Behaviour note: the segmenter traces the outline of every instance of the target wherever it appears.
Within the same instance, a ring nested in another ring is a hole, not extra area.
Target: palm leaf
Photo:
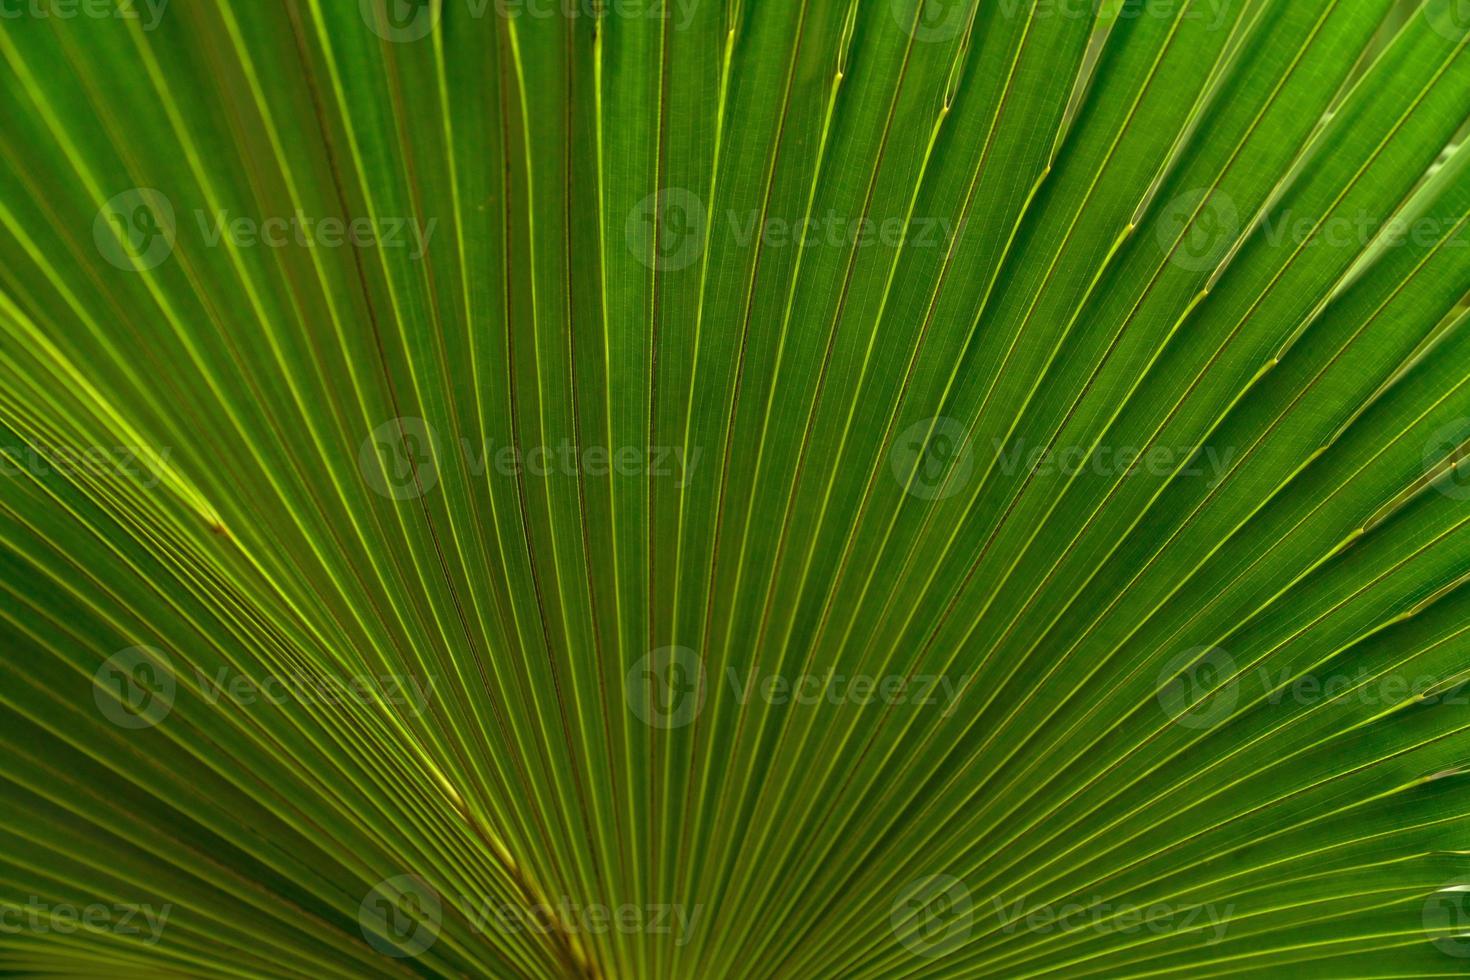
[[[1420,976],[1463,973],[1467,946],[1470,550],[1470,312],[1470,12],[1461,0],[872,0],[272,0],[259,4],[38,0],[0,12],[0,446],[0,614],[8,681],[0,687],[0,972],[7,975],[661,977]]]

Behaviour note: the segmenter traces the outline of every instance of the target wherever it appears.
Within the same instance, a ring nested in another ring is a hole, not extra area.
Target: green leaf
[[[0,696],[0,973],[19,976],[708,978],[1426,976],[1464,972],[1470,869],[1470,565],[1470,13],[1463,0],[278,0],[258,3],[30,0],[0,8],[0,621],[6,676]]]

